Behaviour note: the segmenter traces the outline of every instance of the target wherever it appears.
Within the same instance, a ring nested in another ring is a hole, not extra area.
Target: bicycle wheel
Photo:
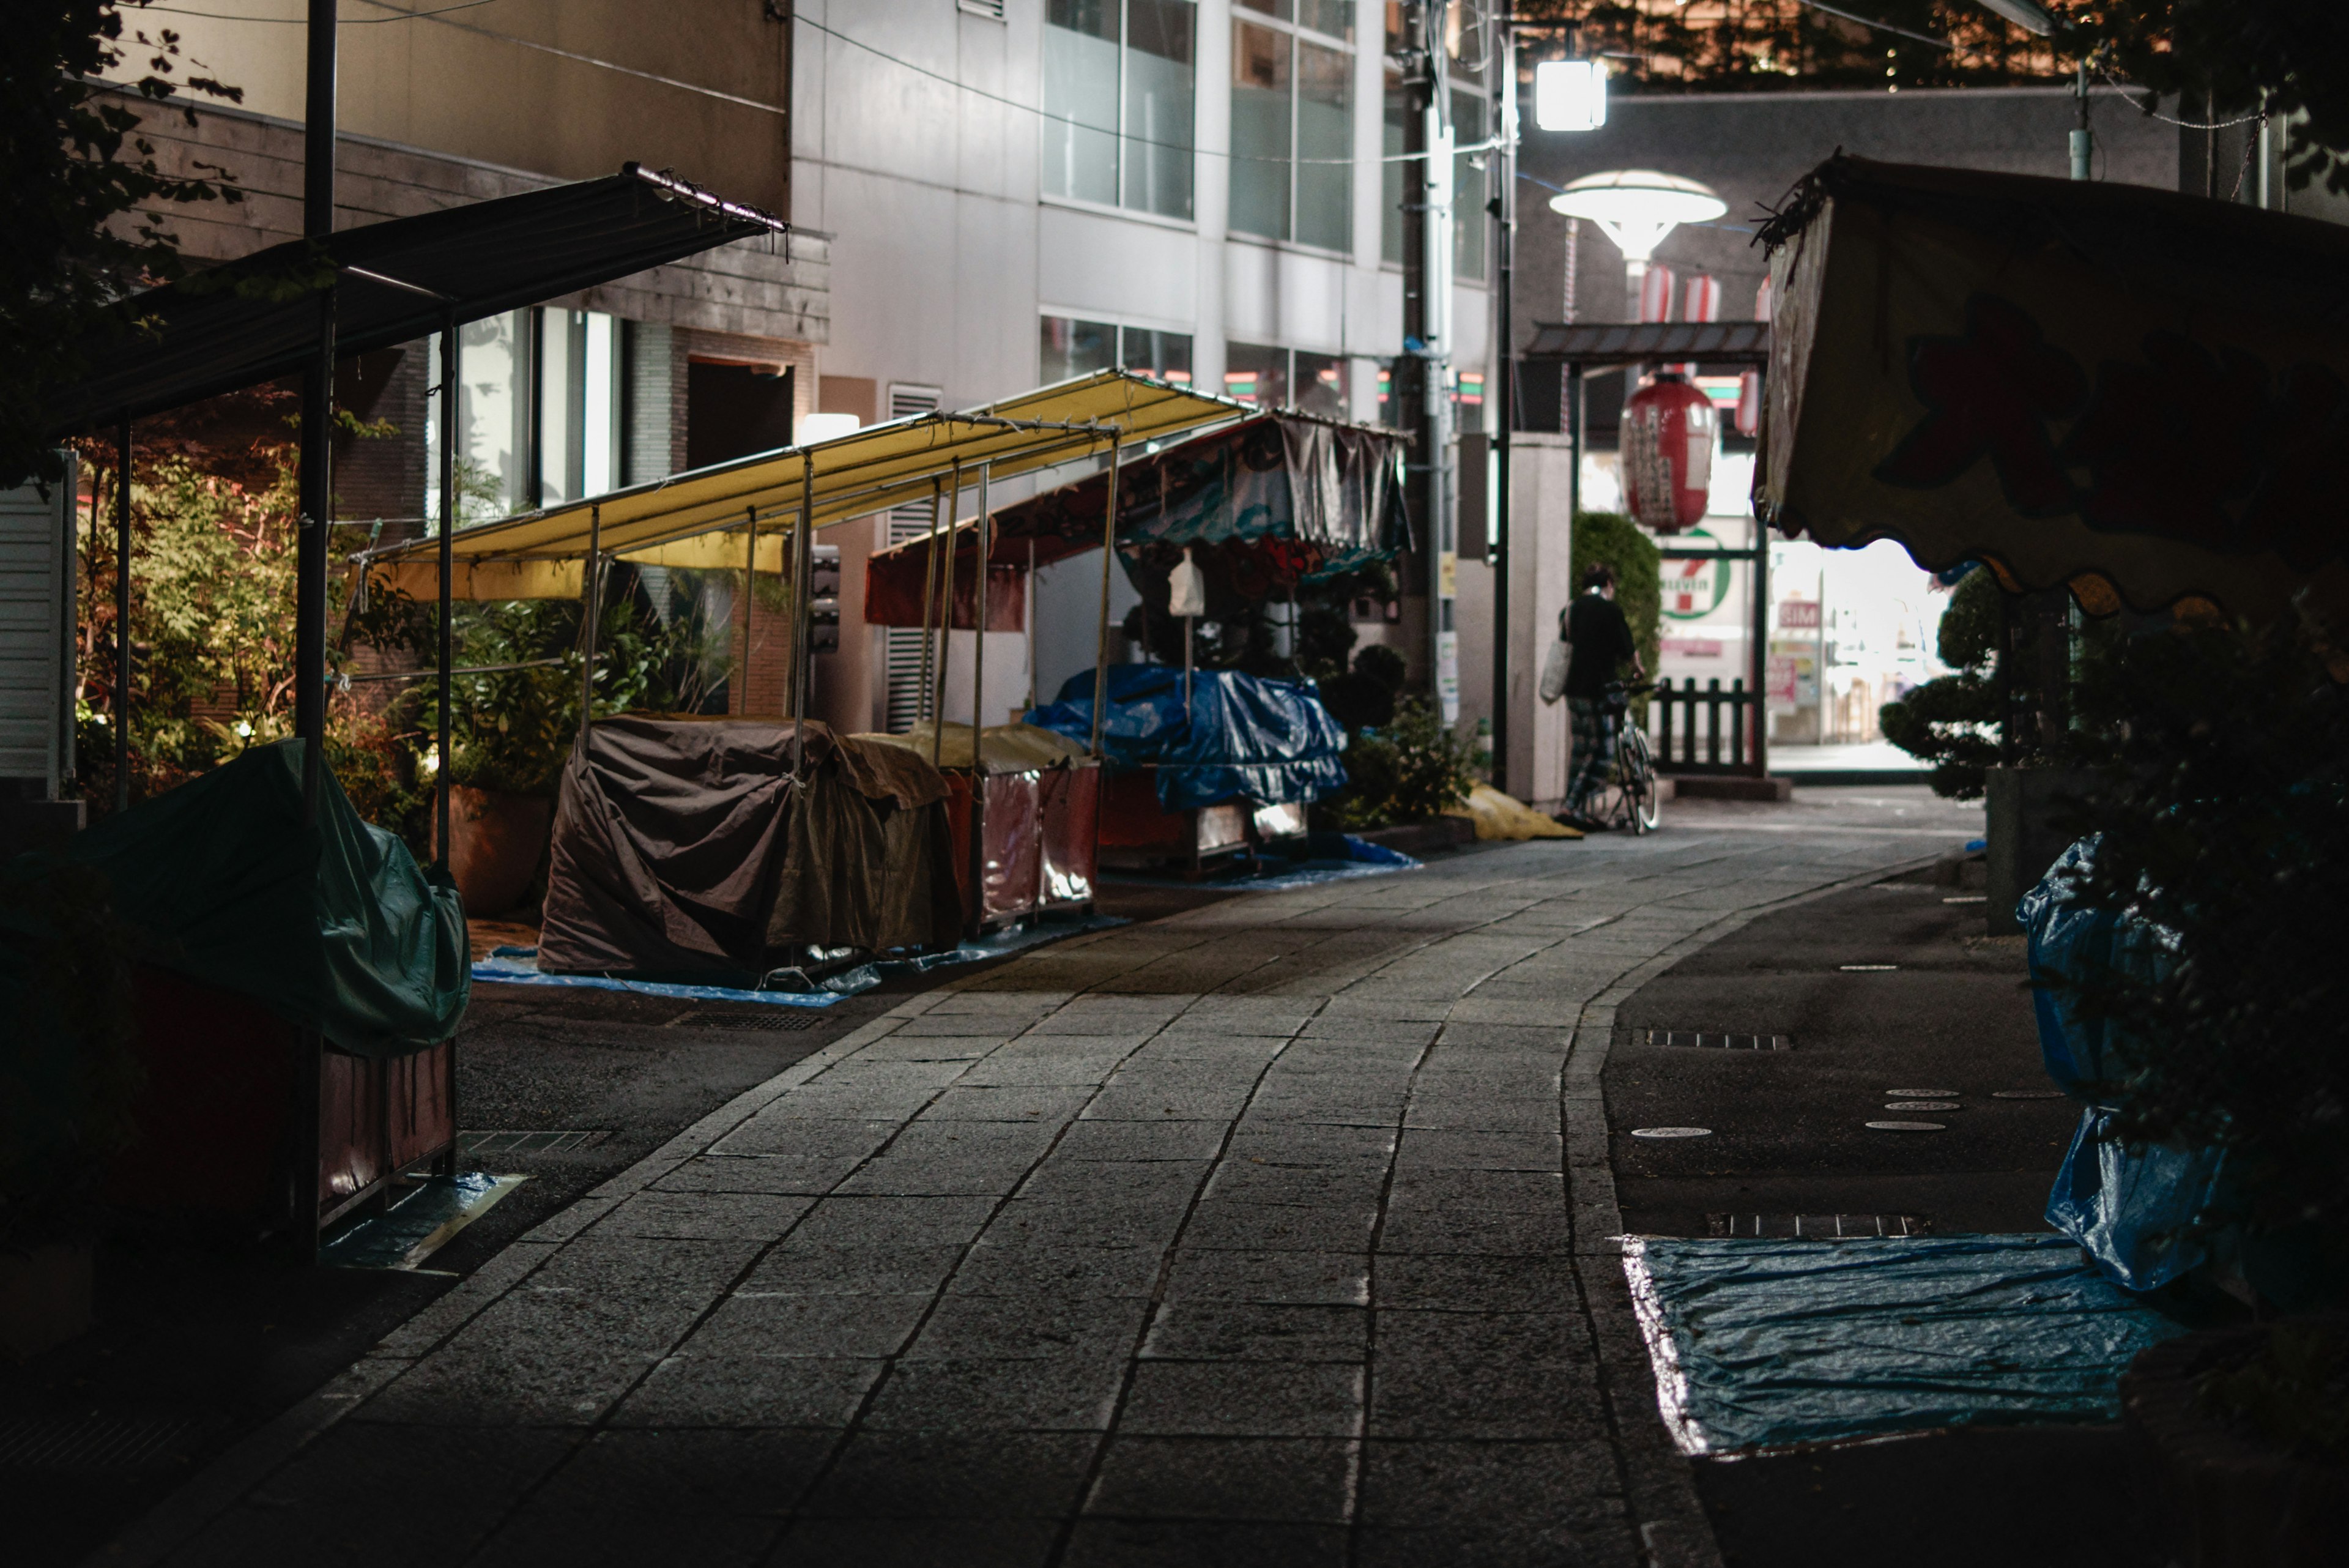
[[[1627,726],[1617,753],[1619,784],[1628,826],[1636,834],[1652,832],[1659,826],[1661,817],[1660,784],[1643,732],[1636,726]]]

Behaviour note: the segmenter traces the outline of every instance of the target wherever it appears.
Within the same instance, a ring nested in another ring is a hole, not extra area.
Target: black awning
[[[1519,356],[1521,360],[1585,365],[1694,361],[1702,363],[1764,365],[1768,359],[1770,327],[1767,322],[1733,321],[1728,322],[1538,324],[1533,341]]]
[[[152,328],[107,336],[87,348],[88,373],[50,399],[51,434],[61,438],[296,373],[307,366],[317,341],[316,294],[334,282],[338,355],[356,355],[417,339],[440,329],[452,314],[460,325],[612,281],[740,239],[787,230],[783,222],[630,162],[617,174],[337,232],[323,243],[323,259],[307,239],[289,242],[138,296],[134,303]]]

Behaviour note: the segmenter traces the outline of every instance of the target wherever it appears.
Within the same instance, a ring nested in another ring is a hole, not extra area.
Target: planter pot
[[[23,1252],[0,1251],[0,1353],[21,1361],[79,1336],[90,1327],[92,1309],[92,1247],[90,1243],[52,1243]]]
[[[2125,1421],[2137,1439],[2152,1481],[2151,1495],[2165,1500],[2169,1516],[2173,1562],[2184,1568],[2308,1568],[2349,1562],[2349,1467],[2303,1462],[2198,1408],[2198,1379],[2208,1368],[2256,1348],[2269,1332],[2261,1326],[2191,1333],[2140,1353],[2120,1383]]]
[[[455,786],[450,791],[451,841],[449,862],[468,917],[487,918],[512,909],[527,894],[548,843],[554,803],[550,798]]]

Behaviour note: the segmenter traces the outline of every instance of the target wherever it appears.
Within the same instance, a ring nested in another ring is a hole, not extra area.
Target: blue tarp
[[[1160,665],[1115,665],[1107,670],[1109,702],[1103,743],[1113,768],[1156,764],[1160,804],[1172,812],[1246,797],[1266,805],[1309,801],[1348,782],[1341,758],[1345,732],[1324,707],[1311,683],[1265,679],[1226,670],[1195,671],[1186,715],[1183,671]],[[1091,744],[1094,675],[1071,677],[1054,701],[1028,713],[1025,722]]]
[[[2101,1276],[2064,1236],[1956,1235],[1824,1241],[1628,1239],[1625,1269],[1657,1377],[1661,1412],[1683,1453],[1710,1453],[1969,1425],[2117,1420],[2117,1377],[2137,1353],[2183,1329]]]
[[[2064,1001],[2067,983],[2104,969],[2155,979],[2167,960],[2158,935],[2122,913],[2085,908],[2070,898],[2072,880],[2093,866],[2095,839],[2074,844],[2017,906],[2027,936],[2038,1030],[2047,1071],[2059,1086],[2086,1103],[2047,1205],[2046,1220],[2085,1249],[2108,1278],[2131,1290],[2148,1291],[2168,1283],[2206,1261],[2209,1251],[2192,1227],[2210,1205],[2225,1172],[2223,1151],[2152,1146],[2131,1147],[2106,1137],[2116,1112],[2097,1099],[2106,1079],[2119,1070],[2109,1024],[2079,1017]]]

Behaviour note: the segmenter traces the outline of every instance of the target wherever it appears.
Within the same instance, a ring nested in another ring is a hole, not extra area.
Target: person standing
[[[1569,711],[1574,763],[1562,821],[1588,832],[1604,826],[1585,814],[1589,798],[1603,785],[1615,759],[1616,737],[1609,711],[1608,688],[1623,662],[1629,660],[1634,680],[1644,677],[1643,667],[1626,617],[1616,602],[1616,580],[1610,566],[1599,562],[1582,574],[1582,593],[1560,613],[1560,638],[1570,645],[1570,659],[1565,691]]]

